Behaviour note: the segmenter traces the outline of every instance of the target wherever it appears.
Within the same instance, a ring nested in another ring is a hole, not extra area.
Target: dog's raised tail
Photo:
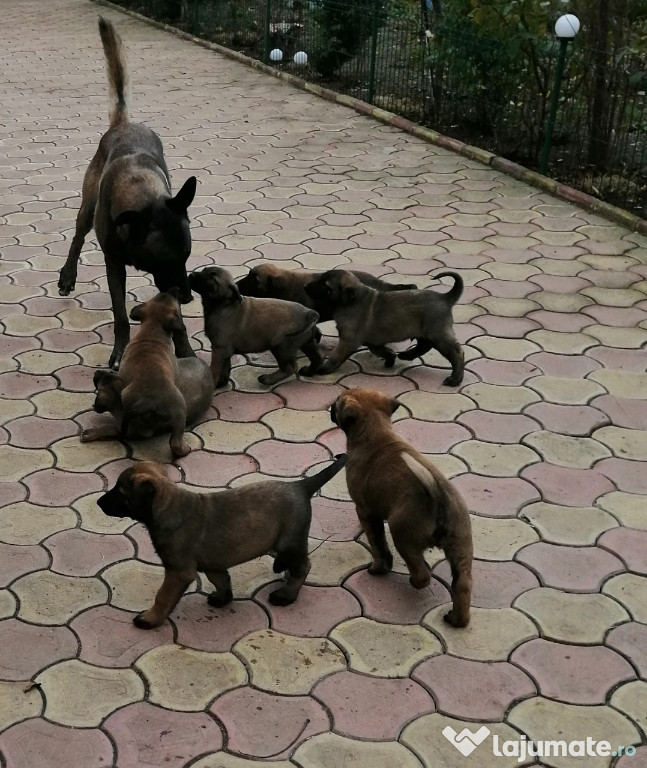
[[[347,454],[340,454],[335,457],[333,463],[314,475],[303,478],[303,481],[308,492],[311,496],[327,482],[331,479],[346,465],[348,458]]]
[[[100,16],[99,21],[99,30],[106,61],[110,100],[110,127],[114,127],[128,119],[129,80],[124,48],[121,38],[110,21]]]
[[[458,273],[451,271],[443,271],[445,272],[440,272],[433,275],[434,278],[449,277],[453,278],[454,284],[450,290],[443,295],[449,304],[454,305],[460,298],[464,289],[464,283],[462,278]]]

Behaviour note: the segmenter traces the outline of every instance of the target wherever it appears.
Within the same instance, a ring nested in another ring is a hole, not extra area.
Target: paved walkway
[[[195,450],[170,471],[194,488],[234,486],[261,477],[296,477],[344,447],[343,437],[330,423],[327,408],[342,388],[368,384],[398,396],[403,404],[397,430],[453,477],[472,510],[476,553],[473,621],[467,630],[452,630],[440,620],[448,599],[448,567],[432,553],[433,584],[420,594],[409,587],[401,562],[392,576],[373,580],[364,569],[369,559],[342,478],[330,483],[315,503],[311,575],[295,606],[275,609],[266,601],[272,576],[268,558],[234,569],[234,607],[209,609],[201,581],[161,629],[144,633],[131,625],[132,614],[149,604],[162,572],[142,527],[102,516],[95,499],[134,458],[168,458],[166,441],[80,445],[78,431],[99,418],[91,411],[93,370],[107,363],[112,338],[103,260],[93,239],[85,246],[76,293],[66,299],[56,295],[57,274],[71,239],[83,172],[107,123],[107,94],[96,20],[99,7],[83,0],[1,0],[3,27],[0,134],[1,469],[0,556],[0,762],[4,768],[183,768],[251,768],[271,758],[277,768],[466,768],[536,764],[515,756],[521,734],[536,740],[606,739],[614,746],[640,744],[647,728],[647,402],[647,240],[476,164],[304,93],[115,12],[105,12],[117,21],[130,52],[135,114],[160,132],[176,187],[193,172],[201,182],[193,213],[194,267],[216,263],[239,275],[260,260],[316,268],[352,265],[392,278],[434,285],[429,274],[440,268],[459,269],[468,286],[455,317],[468,362],[465,381],[457,391],[444,388],[440,357],[385,373],[368,353],[355,354],[339,373],[315,382],[290,380],[269,391],[255,381],[268,356],[237,361],[233,388],[216,394],[210,416],[189,435]],[[544,757],[537,764],[557,768],[645,768],[647,746],[634,757]],[[467,758],[441,734],[445,727],[478,729],[484,723],[492,734]],[[193,339],[204,346],[198,301],[187,307]],[[130,280],[132,301],[154,294],[147,275]]]

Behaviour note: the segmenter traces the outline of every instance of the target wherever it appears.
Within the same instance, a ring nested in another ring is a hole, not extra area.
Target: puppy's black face
[[[371,413],[381,413],[389,419],[394,412],[400,407],[400,403],[395,399],[375,390],[358,388],[354,390],[350,390],[340,395],[331,406],[331,420],[347,434],[352,431],[361,431],[363,425],[370,417]]]
[[[111,370],[99,370],[94,373],[93,379],[94,385],[97,391],[93,407],[96,413],[110,412],[118,405],[120,398],[121,388],[121,381],[117,373]]]
[[[261,298],[267,298],[268,296],[267,292],[263,290],[258,276],[255,270],[251,270],[247,275],[235,282],[240,294],[247,296]]]
[[[359,280],[353,273],[342,270],[330,270],[304,286],[309,297],[315,302],[317,307],[322,307],[331,312],[336,308],[348,306],[354,303],[357,298],[357,289],[361,284]]]
[[[106,515],[113,517],[129,517],[148,526],[152,518],[153,504],[159,479],[156,473],[149,473],[142,466],[150,462],[145,462],[137,466],[124,470],[120,475],[114,487],[97,499],[97,504]]]
[[[230,273],[220,267],[208,267],[203,270],[191,273],[189,277],[189,286],[201,296],[205,307],[213,308],[229,304],[242,302],[242,296]]]

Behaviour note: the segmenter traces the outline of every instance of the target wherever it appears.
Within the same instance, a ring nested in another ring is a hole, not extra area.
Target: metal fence
[[[280,69],[393,112],[445,134],[511,159],[536,170],[544,140],[559,45],[552,36],[525,40],[521,45],[481,33],[464,20],[433,12],[430,0],[169,0],[118,0],[119,4],[174,25],[200,37],[240,51]],[[637,55],[603,58],[575,41],[569,47],[555,128],[546,171],[552,177],[647,219],[647,60]]]

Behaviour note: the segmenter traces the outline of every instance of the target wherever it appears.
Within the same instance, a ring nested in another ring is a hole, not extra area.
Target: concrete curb
[[[106,0],[92,0],[97,3],[118,11],[208,49],[282,80],[299,89],[311,93],[329,101],[342,105],[429,142],[491,167],[563,200],[570,202],[630,229],[647,235],[647,220],[618,207],[605,202],[509,160],[482,149],[443,135],[431,129],[412,122],[405,118],[362,101],[309,82],[287,72],[281,71],[239,52],[194,36],[175,27],[155,20]]]

